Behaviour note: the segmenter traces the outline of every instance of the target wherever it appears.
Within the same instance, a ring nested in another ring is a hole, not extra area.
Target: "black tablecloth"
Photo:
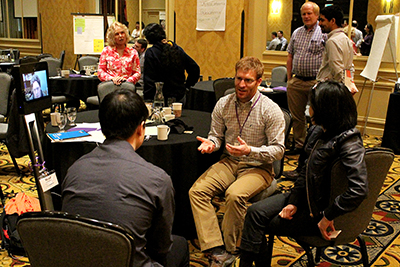
[[[216,103],[215,95],[213,87],[213,81],[203,81],[196,83],[191,89],[190,87],[189,93],[187,99],[187,103],[185,107],[192,110],[197,110],[201,111],[212,112],[214,107]],[[282,108],[284,108],[288,110],[287,97],[286,91],[282,90],[275,90],[272,92],[261,92],[267,96],[276,103]],[[287,83],[276,83],[275,86],[285,86]]]
[[[195,237],[196,233],[188,196],[188,191],[192,185],[205,170],[214,163],[218,161],[220,154],[216,153],[210,154],[202,154],[196,149],[201,143],[195,139],[197,135],[207,137],[211,120],[210,113],[188,110],[183,110],[181,119],[189,126],[193,126],[193,134],[176,134],[170,133],[168,141],[158,141],[155,135],[149,141],[145,141],[141,147],[137,150],[138,154],[148,161],[162,168],[171,176],[175,189],[176,211],[173,232],[190,239]],[[68,168],[81,156],[89,152],[96,147],[95,143],[84,142],[62,143],[53,143],[47,138],[45,143],[45,154],[46,166],[51,169],[55,169],[58,179],[61,183],[65,176]],[[78,113],[76,122],[98,122],[97,110]],[[46,132],[54,132],[58,130],[58,127],[53,127],[49,124],[46,128]]]
[[[53,95],[67,95],[75,97],[80,99],[84,102],[90,96],[97,96],[97,87],[100,82],[97,76],[91,76],[89,77],[81,77],[59,78],[49,78],[49,87]]]
[[[213,109],[216,103],[215,92],[214,94],[213,85],[213,81],[203,81],[196,83],[193,87],[189,89],[189,93],[187,98],[187,102],[185,107],[189,109],[203,111],[208,112],[212,112]]]

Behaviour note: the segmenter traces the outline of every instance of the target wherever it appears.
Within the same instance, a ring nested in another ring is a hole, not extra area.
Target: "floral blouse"
[[[134,48],[126,47],[121,58],[115,47],[106,46],[102,51],[99,63],[98,72],[98,76],[101,81],[106,81],[110,80],[115,77],[124,77],[128,83],[129,82],[136,83],[140,78],[141,74],[139,57],[137,52]]]

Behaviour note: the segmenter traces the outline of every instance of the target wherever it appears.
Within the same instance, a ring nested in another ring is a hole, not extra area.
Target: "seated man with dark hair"
[[[174,189],[170,177],[161,169],[147,162],[135,152],[142,145],[145,133],[145,122],[148,116],[148,111],[141,97],[133,91],[125,89],[119,89],[106,96],[100,105],[99,116],[102,131],[106,138],[104,143],[79,159],[70,167],[62,185],[62,210],[68,212],[91,218],[118,224],[131,230],[134,238],[133,266],[189,266],[189,259],[187,242],[184,238],[171,235],[175,207],[174,198]]]

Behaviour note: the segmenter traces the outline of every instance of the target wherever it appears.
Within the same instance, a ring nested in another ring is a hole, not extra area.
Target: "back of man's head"
[[[106,96],[100,104],[99,113],[100,124],[103,133],[107,139],[118,139],[125,140],[132,136],[139,125],[148,118],[148,110],[142,98],[138,94],[131,90],[127,89],[117,89]]]
[[[358,24],[356,20],[353,20],[352,23],[352,27],[353,27],[357,28],[358,26]]]
[[[275,39],[277,36],[277,32],[273,31],[275,32],[272,32],[272,34],[274,37]]]
[[[335,24],[340,28],[343,20],[343,12],[341,8],[339,6],[335,5],[330,5],[332,6],[327,6],[322,9],[320,13],[327,19],[330,21],[334,18],[335,20]]]

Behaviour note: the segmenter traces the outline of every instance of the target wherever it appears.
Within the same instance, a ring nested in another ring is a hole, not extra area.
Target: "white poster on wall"
[[[201,31],[225,31],[226,15],[226,0],[197,0],[197,25],[196,30]]]

